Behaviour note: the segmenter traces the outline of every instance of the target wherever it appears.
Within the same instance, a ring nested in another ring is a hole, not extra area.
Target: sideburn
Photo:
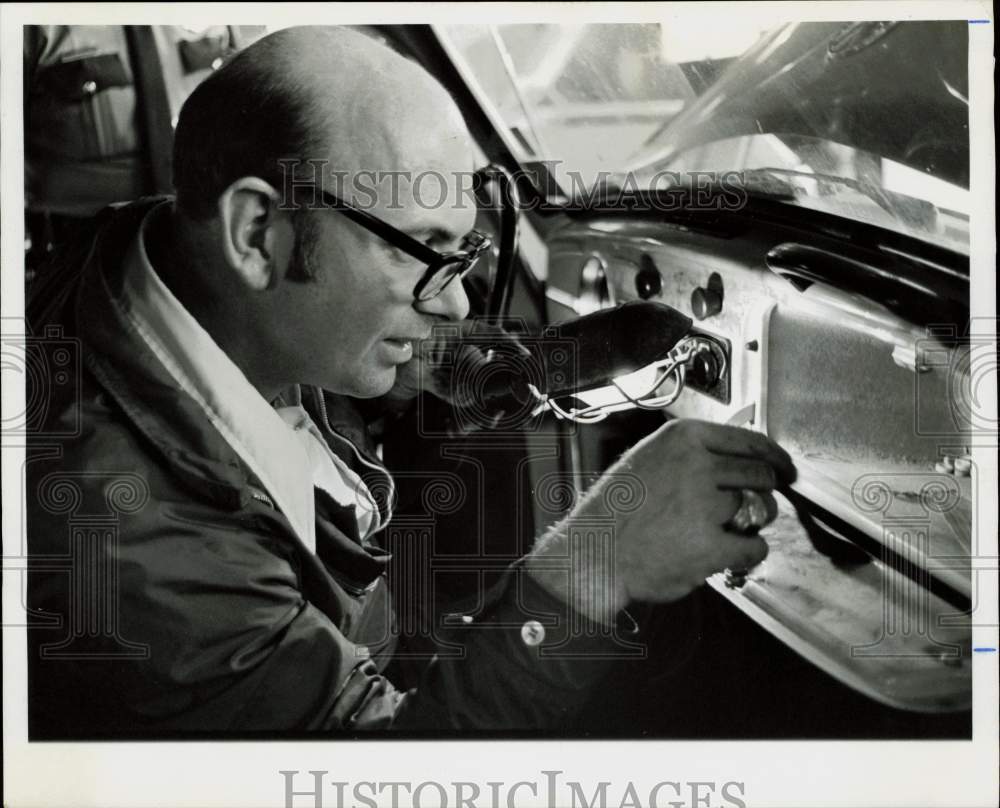
[[[318,280],[321,268],[316,256],[316,246],[318,242],[319,232],[318,224],[309,210],[301,209],[294,213],[292,224],[294,235],[293,251],[286,277],[291,280],[303,282],[313,282]]]

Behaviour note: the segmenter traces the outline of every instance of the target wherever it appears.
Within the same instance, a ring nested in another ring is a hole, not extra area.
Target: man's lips
[[[430,334],[415,336],[396,336],[385,338],[385,341],[398,346],[409,345],[411,347],[424,341],[430,338]]]
[[[398,338],[385,338],[382,343],[384,353],[389,362],[394,365],[400,365],[409,362],[413,356],[413,346],[411,341]]]
[[[421,337],[409,337],[398,336],[385,338],[383,341],[392,354],[394,362],[399,363],[409,362],[414,357],[415,349],[415,344],[420,342]]]

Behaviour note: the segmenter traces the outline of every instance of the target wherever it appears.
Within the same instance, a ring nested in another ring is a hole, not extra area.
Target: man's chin
[[[368,399],[377,398],[385,395],[393,389],[397,380],[397,373],[394,367],[379,373],[362,378],[354,378],[337,382],[336,387],[324,386],[329,392],[361,399]]]
[[[377,381],[374,380],[368,384],[364,385],[361,390],[354,394],[356,398],[375,398],[383,396],[389,393],[394,389],[396,381],[396,374],[394,370],[384,382],[381,378]]]

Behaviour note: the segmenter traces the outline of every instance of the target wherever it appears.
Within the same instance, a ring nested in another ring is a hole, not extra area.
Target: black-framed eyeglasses
[[[332,193],[319,188],[324,204],[328,207],[338,211],[354,222],[410,256],[426,264],[427,269],[414,288],[413,295],[416,300],[425,301],[435,298],[454,280],[463,278],[474,268],[480,257],[492,248],[492,239],[481,231],[473,230],[464,238],[461,250],[443,253],[432,248],[375,216],[344,201]]]

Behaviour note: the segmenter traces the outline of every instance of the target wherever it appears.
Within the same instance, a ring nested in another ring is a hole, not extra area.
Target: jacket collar
[[[123,290],[126,254],[146,214],[166,198],[152,198],[107,211],[98,219],[98,230],[90,253],[77,277],[69,315],[81,343],[87,367],[109,395],[181,480],[222,507],[235,510],[249,504],[253,488],[262,486],[222,435],[208,422],[200,406],[182,390],[115,302]],[[378,490],[392,492],[391,477],[366,447],[363,421],[342,398],[310,388],[304,391],[303,404],[323,429],[332,450],[357,470],[370,486],[377,479]],[[384,495],[378,503],[386,516],[389,504]],[[336,411],[336,418],[328,420],[329,411]]]
[[[145,215],[162,200],[146,200],[118,209],[98,232],[95,247],[79,279],[74,312],[77,334],[82,343],[87,367],[178,476],[222,505],[235,510],[249,502],[248,473],[235,451],[209,423],[195,401],[178,388],[172,377],[114,301],[121,296],[125,277],[125,257]]]

